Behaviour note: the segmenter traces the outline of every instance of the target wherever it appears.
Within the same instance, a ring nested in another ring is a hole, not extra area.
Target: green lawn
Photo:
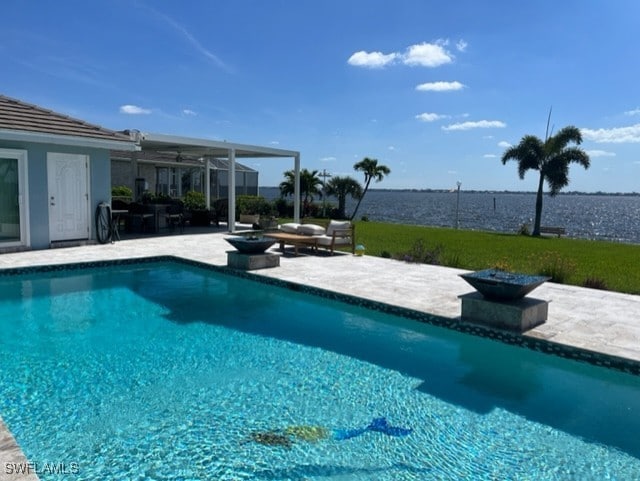
[[[402,258],[407,254],[426,254],[435,258],[438,264],[472,270],[496,267],[524,273],[553,275],[554,279],[573,285],[584,285],[587,279],[591,279],[605,289],[640,295],[640,245],[564,238],[546,237],[535,238],[521,235],[383,223],[357,221],[356,226],[356,242],[365,246],[367,255]],[[304,222],[323,223],[310,220]],[[422,250],[418,247],[422,242]]]

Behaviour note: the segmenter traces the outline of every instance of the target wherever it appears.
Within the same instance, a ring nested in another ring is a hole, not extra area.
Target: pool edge
[[[0,471],[0,481],[39,481],[39,478],[35,472],[34,466],[28,459],[18,444],[15,438],[4,422],[0,414],[0,460],[1,464]]]

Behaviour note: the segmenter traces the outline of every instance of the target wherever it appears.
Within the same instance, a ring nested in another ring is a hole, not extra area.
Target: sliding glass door
[[[27,200],[26,191],[26,166],[27,158],[26,151],[9,149],[0,149],[0,248],[13,246],[28,245],[27,213],[26,204]]]

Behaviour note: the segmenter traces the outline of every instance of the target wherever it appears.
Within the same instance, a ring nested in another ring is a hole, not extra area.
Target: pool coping
[[[14,437],[0,416],[0,455],[2,464],[0,467],[0,481],[38,481],[39,479],[28,460],[17,443]],[[17,472],[19,470],[28,472]]]

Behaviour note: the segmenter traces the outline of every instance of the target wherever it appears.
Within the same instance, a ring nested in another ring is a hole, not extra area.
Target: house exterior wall
[[[27,150],[28,203],[30,240],[30,247],[34,249],[50,248],[48,189],[47,164],[47,153],[50,152],[88,155],[89,159],[89,193],[90,239],[95,239],[95,211],[99,202],[110,202],[111,192],[111,169],[110,154],[108,150],[59,145],[9,141],[0,140],[0,148]]]

